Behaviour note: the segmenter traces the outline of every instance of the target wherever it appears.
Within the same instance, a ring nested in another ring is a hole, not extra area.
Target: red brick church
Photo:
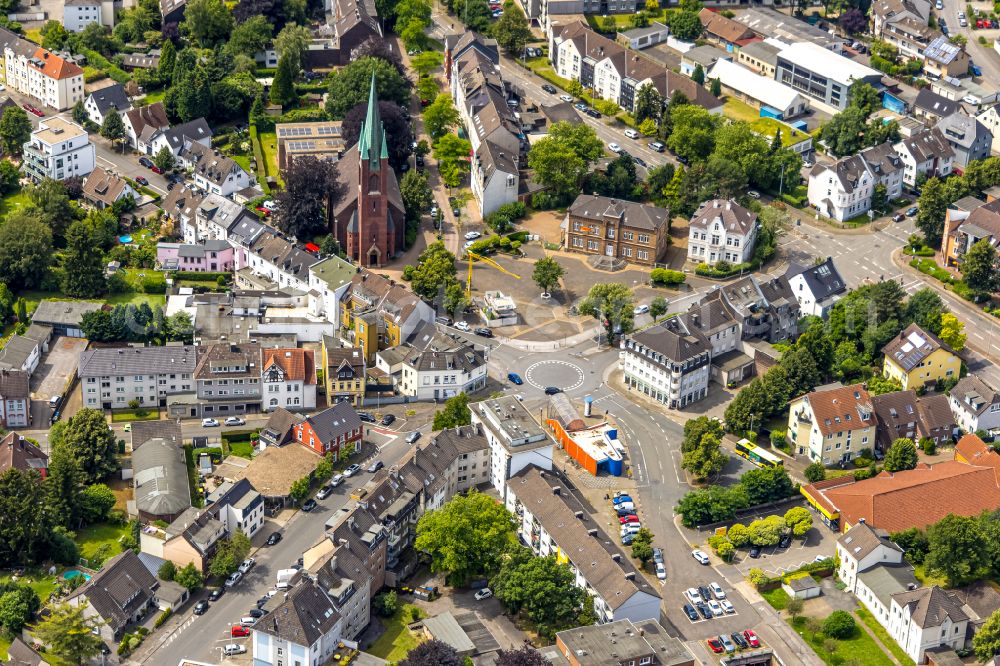
[[[405,224],[405,211],[396,176],[389,164],[385,131],[379,115],[374,75],[373,73],[366,117],[355,148],[346,153],[338,165],[340,176],[347,188],[344,197],[333,210],[332,232],[350,259],[364,267],[381,267],[404,250]]]

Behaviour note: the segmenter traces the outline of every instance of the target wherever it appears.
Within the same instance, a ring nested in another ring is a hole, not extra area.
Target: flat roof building
[[[501,497],[505,496],[507,480],[514,474],[528,465],[534,465],[547,470],[552,469],[553,445],[547,434],[519,400],[513,396],[485,399],[472,406],[472,423],[481,425],[490,447],[491,482]]]

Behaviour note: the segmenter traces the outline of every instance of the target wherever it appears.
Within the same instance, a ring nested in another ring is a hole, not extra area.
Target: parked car
[[[243,626],[237,625],[233,625],[231,628],[231,637],[238,638],[250,636],[251,632],[249,628]]]
[[[494,335],[491,329],[484,327],[479,327],[474,329],[474,333],[479,336],[487,338],[493,338]]]
[[[262,617],[266,614],[262,609],[257,608],[253,608],[248,611],[248,616],[256,620]]]
[[[586,103],[582,102],[577,102],[573,107],[582,112],[582,111],[586,111],[587,107]]]
[[[342,484],[344,481],[345,476],[342,474],[335,474],[332,478],[330,484],[334,488]]]
[[[392,424],[396,419],[395,415],[389,414],[385,414],[381,421],[381,426],[388,426]]]
[[[624,135],[631,139],[639,139],[640,133],[634,129],[630,128],[625,130],[624,131]]]
[[[468,332],[471,330],[471,326],[467,322],[463,321],[457,321],[454,325],[456,329],[460,330],[464,332]]]
[[[543,84],[542,89],[546,92],[550,94],[556,94],[557,90],[555,87],[550,84]]]
[[[607,146],[609,150],[615,153],[620,153],[622,149],[621,149],[620,145],[614,142],[610,142]]]
[[[706,553],[705,553],[699,549],[692,550],[692,555],[700,564],[705,565],[709,565],[710,561]]]
[[[625,502],[633,502],[632,498],[626,494],[620,494],[611,499],[614,505],[618,505]]]
[[[242,580],[243,576],[242,572],[236,571],[229,576],[224,583],[226,587],[232,587],[238,584]]]
[[[282,534],[279,532],[272,532],[268,537],[266,541],[266,545],[272,546],[278,543],[282,540]]]
[[[701,603],[703,600],[700,593],[697,589],[692,587],[685,590],[685,595],[691,603],[696,604]]]
[[[762,550],[760,546],[754,545],[750,547],[749,555],[750,557],[756,559],[760,557]]]
[[[561,388],[553,386],[545,387],[544,392],[547,395],[551,396],[562,392]]]
[[[649,312],[649,305],[645,304],[642,304],[635,307],[632,314],[637,315],[644,314]]]
[[[723,599],[719,601],[719,602],[723,609],[726,614],[735,614],[735,608],[731,602],[727,599]]]
[[[492,591],[488,588],[483,588],[476,592],[474,596],[477,601],[481,601],[489,598],[493,596]]]
[[[665,145],[659,141],[655,141],[648,144],[649,148],[657,152],[662,153],[665,151]]]
[[[367,412],[358,412],[358,416],[362,422],[375,423],[376,419],[371,413]]]
[[[205,613],[209,608],[209,604],[207,600],[200,600],[193,608],[193,615],[201,615]]]
[[[655,563],[655,568],[656,576],[658,580],[666,580],[666,576],[667,578],[665,567],[663,563]]]
[[[709,588],[712,593],[713,597],[718,600],[725,599],[727,595],[718,583],[714,582],[709,584]]]
[[[226,426],[241,426],[245,425],[246,421],[241,417],[230,416],[226,418],[224,422]]]
[[[451,318],[444,316],[439,316],[435,318],[435,322],[442,325],[447,326],[451,326],[452,322]]]
[[[749,648],[749,644],[743,636],[738,632],[734,632],[730,635],[733,641],[740,649],[745,649]]]
[[[228,644],[224,646],[223,651],[223,656],[232,656],[246,653],[247,649],[244,645],[238,644],[232,643],[234,644]],[[237,636],[234,632],[233,637]],[[235,631],[236,627],[233,627],[234,631]]]
[[[595,109],[591,108],[584,109],[585,114],[593,118],[598,119],[602,117],[602,114]]]
[[[483,235],[477,231],[468,231],[464,236],[466,240],[474,240],[479,238]]]
[[[317,502],[313,499],[308,499],[302,506],[302,512],[310,512],[317,507]]]
[[[569,103],[573,102],[573,97],[569,95],[564,94],[559,96],[559,99],[564,102]]]
[[[786,533],[781,536],[778,546],[780,548],[785,549],[789,547],[791,543],[792,539],[792,535],[790,533]]]
[[[705,619],[712,619],[713,616],[707,605],[703,602],[698,602],[700,603],[695,604],[696,608],[701,615]]]
[[[154,164],[152,160],[147,157],[143,156],[144,157],[140,157],[138,161],[140,165],[146,168],[151,168]],[[27,104],[26,107],[27,109]]]
[[[350,478],[359,471],[360,471],[361,467],[359,464],[353,464],[347,467],[343,473],[344,478]]]
[[[656,563],[664,563],[664,556],[662,548],[654,547],[653,550],[653,561]]]
[[[735,652],[735,646],[730,638],[727,635],[723,634],[718,637],[724,648],[727,653],[731,653]]]
[[[148,186],[149,182],[145,177],[141,176],[135,176],[135,181],[139,184],[143,186]]]
[[[691,604],[686,604],[682,607],[685,614],[686,614],[690,621],[695,622],[699,620],[699,614]]]
[[[906,215],[902,213],[896,213],[892,218],[893,222],[897,222],[895,223],[901,222],[906,219]]]
[[[329,485],[324,485],[317,493],[317,499],[324,500],[328,497],[333,493],[333,487]]]
[[[507,376],[508,381],[514,384],[519,386],[523,384],[523,380],[518,374],[513,372],[509,372]]]
[[[638,165],[644,168],[647,168],[647,163],[640,157],[636,156],[632,156],[632,160]]]
[[[422,435],[419,430],[411,433],[407,436],[405,440],[407,444],[412,444],[419,440]]]
[[[713,653],[719,654],[725,652],[722,643],[716,638],[707,638],[707,644]]]
[[[639,518],[634,514],[629,514],[624,516],[619,517],[620,524],[623,524],[635,522],[637,523],[640,522]]]
[[[625,534],[621,536],[622,545],[626,546],[631,545],[635,537],[635,533],[630,533]]]
[[[151,171],[157,174],[164,174],[163,169],[162,169],[154,164],[154,166],[150,167]]]
[[[703,585],[699,585],[697,588],[703,600],[707,602],[713,598],[712,592],[707,586]]]
[[[219,423],[216,419],[212,418],[204,418],[202,421],[202,427],[218,427]]]
[[[761,644],[759,639],[755,633],[752,629],[748,629],[743,632],[744,637],[751,647],[755,648],[760,647]]]
[[[368,467],[367,471],[370,473],[374,473],[378,471],[384,467],[384,463],[380,460],[376,460]]]
[[[209,600],[213,602],[216,601],[222,597],[224,593],[224,588],[214,588],[209,595]]]
[[[239,572],[246,574],[254,567],[256,563],[255,558],[250,557],[241,562],[238,568]]]
[[[754,199],[760,199],[760,193],[754,190],[747,190],[747,195]]]

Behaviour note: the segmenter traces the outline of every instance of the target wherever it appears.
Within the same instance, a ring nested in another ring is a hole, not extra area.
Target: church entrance
[[[373,247],[369,252],[367,259],[367,263],[369,267],[379,267],[379,254],[378,249]]]

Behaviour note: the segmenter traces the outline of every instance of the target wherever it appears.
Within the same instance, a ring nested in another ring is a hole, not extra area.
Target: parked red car
[[[38,109],[33,107],[31,111],[34,115],[40,118],[44,117],[46,115],[42,111]]]
[[[251,632],[249,628],[238,625],[233,625],[231,628],[231,637],[236,637],[236,638],[249,636]]]
[[[163,169],[160,168],[154,164],[150,169],[155,173],[159,174],[163,174]]]
[[[148,186],[149,184],[148,180],[145,177],[141,176],[136,176],[135,178],[136,182],[143,186]]]
[[[632,515],[623,516],[619,518],[620,524],[633,523],[639,523],[640,521],[637,515],[631,514]]]
[[[744,637],[750,645],[750,646],[755,648],[760,647],[760,641],[759,639],[753,630],[748,629],[743,632]]]
[[[706,641],[709,648],[715,653],[722,653],[724,650],[722,643],[716,638],[710,638]]]
[[[261,206],[258,206],[254,209],[266,217],[271,214],[270,210],[266,208]]]

